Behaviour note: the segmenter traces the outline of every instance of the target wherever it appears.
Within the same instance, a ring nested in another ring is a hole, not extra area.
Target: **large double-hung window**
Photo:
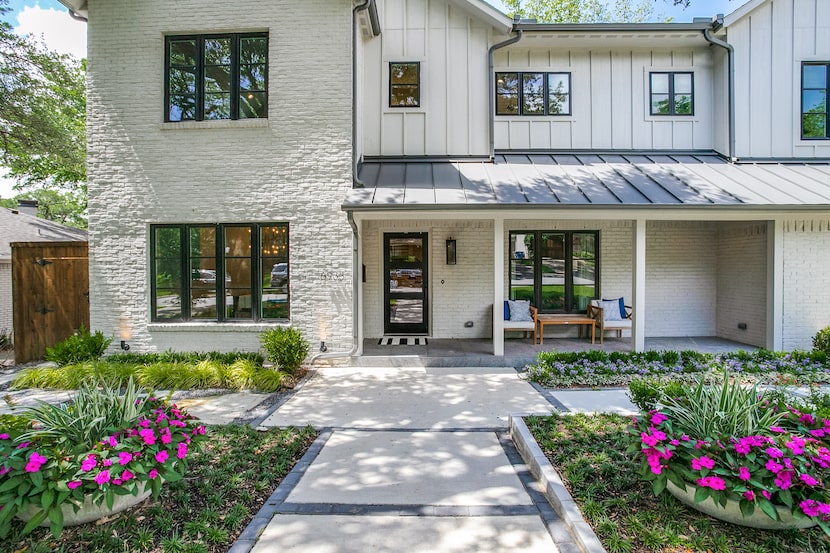
[[[172,122],[191,120],[200,120],[263,118],[267,117],[267,70],[268,36],[265,32],[239,34],[168,36],[165,43],[165,121]]]
[[[287,320],[289,315],[289,228],[287,223],[256,223],[252,224],[184,225],[151,225],[151,302],[152,320],[158,322],[189,321],[246,321]]]
[[[510,299],[528,300],[543,313],[563,313],[584,312],[590,300],[598,297],[599,288],[598,275],[598,231],[551,231],[529,230],[525,231],[511,231],[509,237],[510,288],[509,293]]]

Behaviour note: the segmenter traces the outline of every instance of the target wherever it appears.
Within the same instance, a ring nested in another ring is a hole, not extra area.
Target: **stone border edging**
[[[544,493],[551,505],[572,533],[576,544],[585,553],[608,553],[605,549],[591,527],[584,519],[576,503],[564,485],[560,477],[541,450],[524,421],[523,417],[528,415],[511,414],[509,418],[509,431],[515,445],[531,472],[537,479],[542,487]]]
[[[317,369],[308,369],[306,373],[289,392],[288,392],[278,401],[268,408],[265,414],[249,422],[247,425],[256,430],[265,430],[266,428],[262,427],[262,424],[281,407],[307,384],[317,373]]]

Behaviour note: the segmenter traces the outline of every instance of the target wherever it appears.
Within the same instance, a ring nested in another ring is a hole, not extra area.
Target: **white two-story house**
[[[813,333],[830,323],[830,128],[826,100],[830,87],[830,4],[821,0],[751,0],[726,16],[687,23],[554,25],[512,20],[481,0],[318,0],[203,4],[195,1],[64,0],[68,7],[89,21],[89,150],[91,325],[145,350],[255,349],[260,330],[285,323],[299,327],[313,344],[336,354],[361,354],[363,342],[391,334],[453,339],[492,339],[493,355],[504,355],[503,299],[527,299],[543,313],[580,313],[595,298],[623,298],[633,309],[630,347],[643,350],[646,337],[713,336],[772,349],[809,348]]]

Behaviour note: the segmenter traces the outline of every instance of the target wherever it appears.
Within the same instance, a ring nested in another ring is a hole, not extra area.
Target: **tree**
[[[85,61],[51,51],[35,38],[16,35],[9,23],[0,20],[0,164],[9,170],[9,176],[17,180],[16,190],[42,202],[42,213],[48,218],[85,227],[86,188],[85,156]],[[0,17],[9,11],[8,0],[0,0]]]
[[[607,0],[502,0],[511,15],[517,15],[523,18],[532,18],[542,23],[590,23],[613,22],[640,22],[648,20],[654,12],[654,0],[614,0],[613,5]],[[688,7],[691,0],[664,0],[673,4]]]

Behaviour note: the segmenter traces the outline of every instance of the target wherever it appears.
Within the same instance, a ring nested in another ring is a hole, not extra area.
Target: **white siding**
[[[797,349],[808,350],[812,349],[812,338],[817,331],[830,325],[830,243],[830,220],[790,220],[784,222],[783,254],[784,258],[784,279],[783,348],[787,350]]]
[[[487,109],[488,101],[487,53],[491,33],[490,28],[445,0],[379,0],[378,5],[383,33],[367,43],[363,56],[364,73],[362,85],[365,90],[361,112],[364,131],[363,153],[370,156],[487,155],[489,150]],[[420,62],[421,106],[416,108],[389,108],[389,62]]]
[[[806,61],[830,61],[830,3],[826,0],[776,0],[764,3],[728,27],[727,39],[735,49],[736,119],[737,153],[738,157],[797,157],[801,158],[830,157],[830,141],[800,140],[801,82],[801,62]]]
[[[713,57],[710,48],[674,50],[638,50],[629,48],[565,49],[523,48],[521,42],[495,52],[495,71],[571,72],[572,114],[568,116],[495,116],[495,148],[500,149],[525,150],[532,149],[714,149]],[[648,73],[653,71],[690,71],[694,73],[694,116],[650,116]]]
[[[200,323],[177,325],[149,324],[149,225],[157,223],[215,223],[287,221],[290,225],[291,320],[313,344],[325,336],[330,350],[349,350],[352,344],[351,295],[352,269],[351,230],[338,205],[351,185],[351,6],[338,0],[275,1],[267,3],[245,0],[231,4],[183,0],[172,5],[164,0],[91,2],[89,13],[88,148],[90,248],[90,307],[92,328],[112,336],[123,325],[135,350],[258,349],[258,332],[269,325]],[[261,31],[269,31],[269,116],[267,120],[200,122],[163,125],[164,34]],[[313,22],[313,31],[298,22]]]

